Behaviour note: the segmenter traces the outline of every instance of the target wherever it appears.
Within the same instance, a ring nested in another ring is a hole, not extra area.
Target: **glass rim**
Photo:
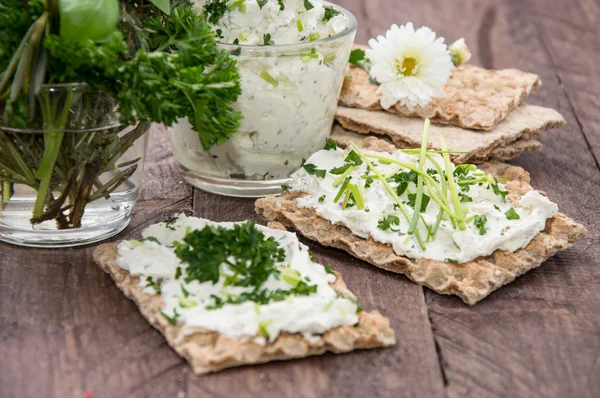
[[[279,45],[276,44],[267,46],[263,45],[249,45],[217,42],[217,46],[220,48],[232,51],[240,48],[243,50],[270,52],[280,52],[283,50],[287,50],[292,51],[305,49],[307,45],[316,46],[325,45],[347,37],[356,32],[358,27],[358,23],[356,18],[350,11],[343,7],[324,0],[323,4],[331,6],[343,13],[349,20],[349,25],[347,29],[334,35],[324,38],[309,42],[303,42]]]

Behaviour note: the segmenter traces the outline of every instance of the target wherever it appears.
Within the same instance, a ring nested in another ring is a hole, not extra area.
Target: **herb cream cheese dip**
[[[140,285],[147,294],[160,294],[164,304],[162,313],[171,323],[181,325],[183,335],[198,332],[215,331],[225,336],[246,338],[260,344],[275,340],[281,332],[299,333],[308,338],[339,326],[357,324],[360,308],[354,299],[340,296],[329,284],[335,282],[336,276],[330,269],[315,262],[307,247],[299,242],[295,234],[246,223],[216,223],[203,219],[181,215],[169,222],[152,225],[142,232],[143,240],[124,241],[119,244],[116,265],[140,278]]]
[[[535,190],[529,191],[518,200],[508,201],[506,189],[502,182],[486,174],[473,165],[455,166],[436,151],[426,151],[424,167],[419,168],[420,150],[398,150],[391,154],[357,149],[342,151],[332,142],[309,158],[300,170],[293,175],[293,182],[289,184],[289,190],[307,192],[298,201],[299,206],[313,208],[319,216],[335,224],[341,224],[349,228],[355,235],[391,245],[398,255],[416,259],[424,258],[440,261],[464,263],[491,254],[498,249],[513,252],[528,245],[531,240],[545,228],[546,220],[557,214],[558,206]],[[414,232],[409,233],[415,210],[419,188],[417,184],[422,184],[421,211],[417,214]]]
[[[322,147],[329,136],[356,27],[356,20],[342,8],[315,0],[230,0],[225,8],[218,8],[214,0],[195,1],[194,10],[205,15],[211,23],[221,47],[227,50],[236,58],[241,80],[242,93],[233,107],[244,115],[239,129],[227,142],[206,152],[202,150],[195,133],[185,119],[173,127],[171,135],[173,150],[187,180],[220,179],[220,184],[231,185],[227,180],[256,180],[273,182],[263,194],[279,191],[280,184],[300,167],[302,159],[306,158]]]

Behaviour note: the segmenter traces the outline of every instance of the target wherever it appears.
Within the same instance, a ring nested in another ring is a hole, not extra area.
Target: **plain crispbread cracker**
[[[517,156],[524,152],[531,151],[541,151],[542,147],[542,143],[534,139],[529,139],[521,138],[503,147],[497,148],[487,155],[479,156],[474,156],[469,159],[470,163],[478,164],[483,163],[491,159],[505,161],[513,159]],[[335,141],[340,148],[346,148],[352,142],[358,144],[364,139],[364,134],[360,134],[346,129],[339,124],[335,124],[332,130],[330,138]],[[401,144],[398,140],[399,148],[413,148],[406,144]],[[390,139],[384,136],[383,140],[392,143]],[[375,137],[374,135],[368,134],[369,137]]]
[[[517,277],[536,267],[556,253],[569,247],[587,235],[586,229],[561,213],[548,220],[545,229],[534,238],[526,248],[511,252],[497,250],[492,255],[462,264],[455,264],[424,259],[414,260],[396,255],[392,246],[356,236],[347,228],[341,225],[334,225],[315,214],[315,209],[298,207],[297,200],[304,193],[285,191],[281,196],[270,196],[256,201],[256,212],[270,221],[277,221],[289,228],[294,228],[306,237],[327,246],[344,250],[356,257],[383,269],[403,274],[415,282],[428,287],[441,294],[451,294],[459,296],[466,304],[473,305],[500,287],[511,282]],[[506,186],[509,193],[507,200],[514,201],[531,189],[528,173],[521,168],[498,162],[491,162],[480,166],[481,169],[495,176],[510,179]],[[368,138],[362,144],[365,148],[378,151],[393,151],[393,145],[374,138]]]
[[[283,333],[273,342],[262,345],[236,338],[228,338],[215,332],[197,333],[186,336],[180,333],[181,327],[171,325],[160,313],[162,302],[160,295],[150,295],[142,292],[142,288],[138,286],[139,278],[116,266],[117,248],[116,244],[103,244],[94,251],[94,260],[104,271],[108,273],[127,297],[134,301],[147,321],[164,335],[169,345],[181,356],[187,360],[196,374],[209,373],[232,367],[318,355],[328,352],[343,353],[358,349],[390,346],[395,344],[395,335],[389,324],[389,320],[376,311],[359,313],[359,323],[354,326],[341,326],[333,329],[320,336],[308,339],[297,334]],[[342,295],[354,297],[343,282],[340,275],[336,273],[337,281],[331,286]],[[274,223],[269,226],[283,228],[280,224]]]
[[[386,111],[404,116],[428,118],[434,123],[454,125],[460,127],[478,130],[490,130],[509,115],[511,111],[517,108],[532,90],[541,87],[541,82],[538,75],[524,72],[515,69],[495,70],[489,70],[466,64],[453,69],[452,74],[445,87],[444,92],[441,96],[433,98],[426,107],[417,107],[413,112],[398,103]],[[369,73],[361,67],[349,66],[348,71],[352,78],[351,83],[343,89],[339,101],[340,105],[357,108],[372,110],[382,109],[380,105],[380,96],[377,92],[378,85],[369,82]]]
[[[459,164],[468,162],[485,160],[491,157],[494,151],[515,143],[519,140],[536,140],[543,130],[565,126],[566,122],[563,117],[553,109],[524,104],[515,110],[501,123],[490,132],[479,132],[458,127],[441,125],[431,125],[429,130],[430,148],[439,149],[438,137],[443,137],[449,149],[458,152],[469,152],[465,154],[451,155],[453,162]],[[415,148],[420,147],[423,130],[423,121],[419,119],[400,116],[382,111],[375,111],[337,106],[336,119],[345,129],[364,134],[372,134],[386,136],[400,148]],[[506,154],[511,151],[507,149]]]

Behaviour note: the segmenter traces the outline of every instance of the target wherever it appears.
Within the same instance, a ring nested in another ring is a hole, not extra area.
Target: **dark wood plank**
[[[396,347],[380,350],[360,351],[342,355],[328,355],[296,361],[290,361],[230,370],[213,375],[188,378],[190,397],[231,396],[245,390],[246,396],[293,396],[312,397],[333,396],[337,397],[356,396],[383,397],[392,396],[438,397],[443,395],[443,383],[430,325],[425,309],[423,290],[403,277],[379,270],[340,251],[328,249],[304,240],[313,250],[318,261],[324,264],[331,264],[335,270],[340,271],[350,289],[355,293],[366,310],[377,309],[392,319],[392,326],[398,335],[398,343]],[[253,199],[225,198],[196,190],[194,197],[194,215],[220,221],[237,221],[251,218],[256,219]]]
[[[449,397],[484,396],[525,396],[590,397],[599,395],[600,317],[597,310],[600,306],[600,263],[598,259],[599,236],[598,231],[600,210],[594,198],[600,190],[600,174],[588,146],[589,134],[581,127],[571,101],[562,82],[562,73],[573,77],[577,74],[555,66],[544,42],[546,34],[539,31],[532,11],[559,14],[554,1],[527,5],[519,1],[485,1],[457,3],[438,0],[416,7],[412,3],[381,0],[367,2],[368,12],[386,9],[385,14],[380,14],[382,30],[391,24],[411,20],[417,25],[427,25],[447,38],[448,43],[464,35],[474,54],[473,63],[488,67],[500,68],[515,67],[541,74],[544,87],[529,102],[552,107],[564,114],[568,122],[567,128],[546,133],[543,137],[544,152],[523,155],[514,162],[530,171],[533,185],[547,192],[561,207],[563,211],[586,225],[591,231],[590,238],[547,262],[539,269],[528,274],[472,308],[467,307],[455,298],[445,297],[426,291],[429,313],[447,381],[446,392]],[[600,58],[595,52],[578,49],[566,50],[565,39],[557,50],[566,61],[577,52],[579,58],[589,57],[584,65],[599,64]],[[564,29],[564,35],[578,41],[580,33],[572,27]],[[561,2],[561,9],[570,8],[574,2]],[[596,86],[598,79],[590,76],[586,81]],[[563,18],[570,22],[573,15],[565,12]],[[561,35],[561,31],[554,30],[552,37]],[[578,12],[588,18],[594,13]],[[548,30],[557,29],[551,24]]]

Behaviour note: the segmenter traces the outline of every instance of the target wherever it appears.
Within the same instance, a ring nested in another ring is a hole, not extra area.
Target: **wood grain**
[[[321,357],[230,370],[205,377],[196,377],[102,271],[91,262],[91,247],[55,251],[26,249],[0,244],[0,396],[9,398],[48,397],[82,397],[89,390],[97,397],[322,397],[388,397],[395,396],[424,397],[600,397],[600,206],[597,199],[600,192],[600,117],[596,115],[600,104],[600,38],[596,32],[600,17],[600,4],[593,0],[467,0],[418,2],[393,0],[340,0],[359,20],[358,42],[365,44],[369,38],[383,33],[393,23],[415,22],[415,26],[427,25],[450,42],[464,36],[474,52],[473,63],[490,68],[516,67],[541,74],[544,86],[529,102],[558,109],[568,121],[568,127],[544,134],[544,152],[524,154],[514,162],[531,172],[533,185],[547,192],[563,211],[589,227],[590,237],[471,308],[456,299],[433,294],[399,276],[375,269],[340,252],[309,243],[318,259],[344,274],[345,280],[367,309],[378,308],[390,318],[399,340],[395,348]],[[253,218],[262,222],[254,213],[252,200],[220,197],[196,190],[181,182],[164,129],[154,125],[142,193],[131,224],[117,239],[137,236],[144,227],[182,211],[220,221]]]

